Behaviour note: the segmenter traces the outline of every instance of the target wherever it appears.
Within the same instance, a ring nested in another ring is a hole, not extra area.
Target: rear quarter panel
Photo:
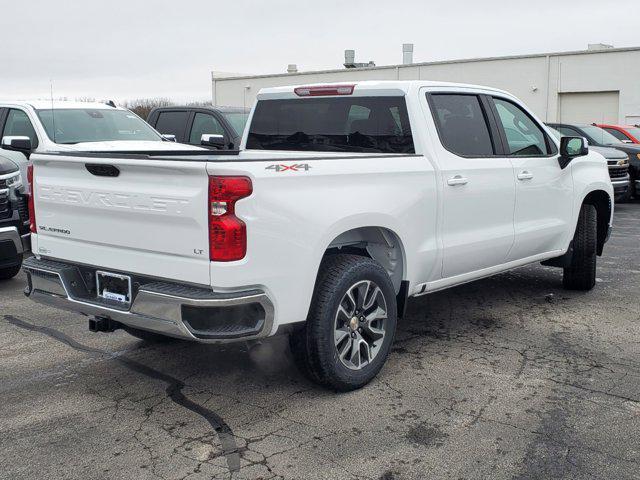
[[[434,266],[437,248],[434,229],[436,224],[436,186],[433,167],[425,157],[417,155],[312,159],[303,155],[294,159],[290,152],[281,152],[278,160],[276,152],[260,152],[261,160],[207,164],[208,175],[248,175],[253,183],[253,194],[237,203],[236,213],[247,225],[248,244],[246,257],[239,262],[211,263],[212,286],[217,290],[235,289],[241,286],[257,286],[267,291],[275,304],[277,325],[305,320],[307,315],[320,262],[329,244],[342,233],[359,227],[372,226],[383,227],[392,231],[401,239],[404,255],[404,278],[410,280],[426,276]],[[306,164],[310,169],[276,170],[269,166],[279,165]]]

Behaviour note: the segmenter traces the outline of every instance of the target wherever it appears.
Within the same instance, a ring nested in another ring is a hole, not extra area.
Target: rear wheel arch
[[[409,283],[406,279],[407,275],[407,268],[406,251],[399,235],[389,228],[378,226],[361,226],[344,231],[333,238],[326,247],[321,260],[329,255],[346,254],[358,255],[373,259],[383,267],[389,276],[396,294],[396,301],[398,317],[403,318],[408,301]],[[321,262],[319,262],[316,274],[316,285],[320,269]]]
[[[376,261],[387,271],[397,294],[401,290],[402,282],[406,276],[406,258],[404,246],[399,236],[393,231],[385,227],[373,226],[366,226],[352,229],[344,232],[334,238],[325,249],[324,256],[339,253],[349,253],[368,257]]]

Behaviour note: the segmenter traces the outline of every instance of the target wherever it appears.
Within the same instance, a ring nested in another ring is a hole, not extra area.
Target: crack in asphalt
[[[220,441],[225,458],[230,472],[236,472],[240,470],[240,459],[239,450],[233,433],[230,427],[218,414],[186,397],[182,391],[185,386],[183,381],[129,358],[117,356],[110,352],[81,344],[64,333],[52,328],[33,324],[11,315],[4,315],[4,320],[16,327],[30,331],[44,334],[76,350],[95,356],[107,357],[116,361],[132,371],[153,379],[167,383],[166,392],[167,396],[175,403],[195,413],[205,419],[215,431]]]

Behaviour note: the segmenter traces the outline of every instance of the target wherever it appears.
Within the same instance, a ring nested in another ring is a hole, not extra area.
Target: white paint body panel
[[[208,285],[217,291],[235,291],[258,287],[266,292],[275,306],[274,333],[279,325],[303,321],[307,315],[320,262],[330,242],[343,233],[361,227],[382,227],[395,233],[400,242],[404,267],[402,278],[409,282],[410,296],[457,285],[529,263],[556,257],[566,251],[573,235],[581,202],[590,191],[603,190],[613,199],[605,158],[594,152],[573,162],[561,171],[556,158],[461,159],[443,149],[423,93],[427,90],[450,89],[499,95],[521,103],[505,92],[479,87],[423,82],[367,82],[357,85],[354,95],[405,94],[416,150],[416,155],[366,155],[242,150],[237,157],[211,156],[200,162],[182,158],[121,160],[116,158],[90,159],[90,163],[116,164],[122,171],[120,178],[91,177],[84,168],[85,158],[33,154],[36,174],[36,213],[39,225],[44,223],[73,232],[69,235],[42,231],[33,238],[34,250],[38,255],[190,283]],[[240,262],[208,262],[206,188],[209,175],[247,175],[253,182],[253,194],[237,203],[236,214],[247,224],[247,255]],[[146,204],[154,197],[164,198],[163,211],[158,212],[57,200],[47,190],[75,189],[79,195],[100,192],[119,193]],[[260,98],[295,98],[292,86],[263,91]],[[307,162],[311,169],[275,171],[267,166]],[[447,179],[457,174],[468,176],[469,183],[461,188],[447,185]],[[166,208],[166,198],[186,200],[180,212]],[[534,173],[533,182],[519,183],[516,174],[525,169]],[[192,252],[205,246],[205,257]]]

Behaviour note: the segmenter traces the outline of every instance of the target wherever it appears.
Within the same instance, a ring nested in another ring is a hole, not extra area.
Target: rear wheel
[[[301,370],[312,380],[327,387],[342,391],[348,391],[362,387],[374,378],[383,366],[389,353],[396,327],[397,315],[395,291],[387,272],[375,261],[366,257],[340,254],[327,256],[322,263],[305,329],[292,334],[290,341],[294,356]]]
[[[573,241],[573,254],[571,264],[569,267],[564,268],[563,277],[563,285],[566,289],[577,290],[591,290],[594,286],[596,282],[597,235],[597,211],[593,205],[584,204],[581,209],[576,230]]]
[[[6,280],[10,279],[14,277],[20,272],[21,266],[20,264],[12,267],[1,268],[0,271],[0,280]]]

